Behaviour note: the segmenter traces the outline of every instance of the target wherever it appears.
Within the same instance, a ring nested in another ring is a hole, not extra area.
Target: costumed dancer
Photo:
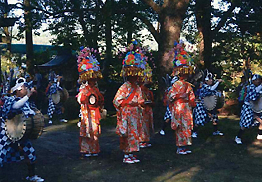
[[[237,136],[235,138],[235,142],[238,144],[242,144],[242,140],[241,139],[245,129],[246,129],[252,126],[256,126],[259,125],[258,130],[257,140],[262,140],[262,113],[256,113],[252,110],[250,101],[255,101],[261,97],[262,91],[261,76],[257,74],[254,74],[252,78],[252,84],[248,86],[247,87],[247,94],[245,98],[244,103],[241,110],[240,121],[240,129]]]
[[[141,114],[141,108],[140,110],[141,105],[144,105],[144,100],[142,94],[141,88],[136,84],[138,77],[142,75],[142,70],[139,66],[142,59],[141,54],[135,52],[133,44],[131,42],[130,49],[131,51],[127,53],[125,58],[123,61],[123,65],[121,75],[127,79],[127,80],[118,90],[114,98],[113,103],[117,111],[117,123],[116,132],[120,137],[120,148],[124,153],[123,163],[127,163],[130,164],[135,163],[140,161],[132,152],[138,152],[140,148],[139,147],[140,140],[139,139],[140,134]]]
[[[35,163],[36,159],[35,150],[32,145],[29,139],[25,135],[20,141],[14,142],[8,138],[5,129],[5,119],[11,119],[17,115],[23,113],[26,117],[30,117],[36,114],[34,111],[29,105],[28,101],[34,90],[35,89],[27,90],[26,83],[24,78],[19,78],[16,82],[15,86],[10,91],[15,95],[6,98],[2,109],[2,117],[0,123],[1,127],[0,128],[0,166],[3,166],[3,163],[8,162],[17,162],[25,159],[26,163],[28,167],[28,175],[26,178],[28,181],[41,182],[45,180],[35,174]]]
[[[188,154],[192,152],[185,147],[192,144],[191,131],[193,127],[193,122],[192,109],[195,105],[195,96],[192,88],[190,83],[186,81],[189,75],[193,73],[192,59],[180,44],[175,43],[175,53],[173,62],[174,66],[174,70],[173,74],[179,76],[179,80],[174,83],[172,87],[167,96],[168,96],[170,109],[172,114],[171,124],[171,128],[175,131],[177,150],[176,154]]]
[[[238,94],[238,115],[240,116],[242,106],[244,103],[244,102],[246,95],[247,92],[246,91],[248,83],[246,80],[245,76],[243,76],[241,77],[241,81],[240,83],[236,89],[236,93]]]
[[[150,88],[146,87],[151,83],[152,83],[152,70],[148,64],[147,62],[145,65],[145,68],[143,72],[143,76],[139,77],[139,85],[141,89],[145,103],[144,107],[141,107],[142,111],[141,127],[140,136],[140,148],[150,147],[152,145],[148,142],[150,141],[150,136],[151,132],[153,135],[154,131],[153,115],[153,111],[152,107],[154,106],[154,99],[153,92],[148,89]]]
[[[52,122],[53,114],[56,112],[61,118],[61,116],[63,113],[62,103],[60,102],[56,104],[54,103],[52,98],[52,94],[56,94],[59,90],[63,90],[62,89],[60,86],[60,81],[62,77],[58,75],[56,75],[54,71],[50,71],[48,79],[49,79],[49,83],[46,89],[46,95],[47,95],[49,100],[48,109],[47,114],[48,112],[49,120],[49,124],[50,124],[54,123]],[[66,119],[60,118],[60,121],[66,123],[67,121]]]
[[[168,92],[171,90],[172,86],[179,78],[176,76],[174,76],[170,82],[172,84],[168,84],[171,86],[167,86],[169,87],[165,90],[164,100],[163,98],[163,105],[166,107],[166,111],[164,117],[164,123],[163,121],[162,127],[159,133],[163,136],[165,135],[165,129],[171,120],[172,118],[170,117],[172,117],[169,106],[169,101],[167,97]]]
[[[217,110],[216,108],[210,111],[207,110],[204,106],[204,97],[210,96],[214,95],[221,96],[221,93],[217,91],[216,90],[220,82],[221,83],[224,80],[220,79],[219,78],[215,84],[213,84],[213,74],[207,71],[205,78],[205,81],[199,91],[199,96],[198,98],[200,101],[196,103],[196,106],[193,111],[194,123],[194,129],[192,135],[193,138],[197,138],[198,134],[197,131],[198,133],[199,126],[204,126],[204,124],[210,121],[212,121],[213,125],[213,135],[216,136],[223,136],[223,134],[222,132],[218,130],[218,121]]]
[[[99,63],[95,57],[92,53],[90,48],[86,47],[80,47],[81,51],[79,53],[78,57],[78,61],[79,81],[82,82],[77,97],[78,102],[81,106],[81,114],[80,135],[79,139],[80,145],[80,152],[83,156],[87,157],[92,156],[98,156],[100,149],[98,137],[100,136],[101,132],[100,120],[101,118],[100,111],[104,104],[104,99],[103,95],[99,91],[96,85],[97,80],[102,78],[102,74],[100,71]]]

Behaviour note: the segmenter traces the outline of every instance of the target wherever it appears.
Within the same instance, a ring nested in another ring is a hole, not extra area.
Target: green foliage
[[[31,0],[32,23],[35,34],[39,34],[38,30],[42,25],[42,23],[48,23],[46,30],[56,37],[52,41],[52,45],[61,45],[69,47],[73,50],[77,50],[82,45],[98,48],[102,52],[101,61],[101,67],[108,66],[109,72],[109,78],[114,81],[121,82],[120,71],[122,67],[122,63],[123,55],[117,55],[120,48],[126,47],[130,38],[134,38],[138,39],[142,42],[149,39],[153,39],[153,35],[142,35],[141,32],[144,28],[150,30],[145,22],[147,21],[152,24],[156,24],[159,20],[159,16],[144,0],[81,0],[77,1],[73,0],[47,0],[43,1],[37,0]],[[235,88],[235,84],[234,78],[238,76],[244,70],[243,64],[249,60],[252,65],[252,69],[258,69],[256,65],[260,65],[262,61],[261,56],[262,47],[261,40],[262,14],[261,12],[262,6],[261,0],[255,0],[251,1],[247,0],[242,1],[238,0],[222,0],[217,2],[220,8],[211,7],[211,30],[213,47],[212,54],[212,61],[215,72],[219,75],[223,75],[223,79],[228,81],[223,84],[227,90]],[[198,46],[201,41],[199,34],[195,16],[196,10],[196,2],[206,3],[211,2],[208,0],[192,0],[183,23],[183,34],[188,41]],[[106,32],[107,27],[106,21],[110,19],[112,36],[111,43],[111,52],[113,52],[113,57],[109,64],[107,65],[107,56],[105,52],[107,35]],[[50,60],[51,52],[43,52],[35,55],[34,64],[40,64]],[[24,30],[24,24],[21,18],[19,29],[18,37],[22,38]],[[215,30],[221,20],[226,17],[226,21],[219,31]],[[153,0],[160,8],[166,3],[162,0]],[[194,60],[199,64],[199,49],[194,56]],[[21,0],[18,0],[17,8],[25,9]],[[15,63],[20,64],[25,61],[18,57]],[[235,10],[227,14],[228,10],[232,6],[236,6]],[[158,72],[154,70],[154,79],[156,84]],[[153,57],[158,57],[157,53],[153,52]],[[159,61],[156,59],[154,64],[159,65]],[[10,6],[13,11],[15,6]],[[1,7],[0,11],[4,11]]]

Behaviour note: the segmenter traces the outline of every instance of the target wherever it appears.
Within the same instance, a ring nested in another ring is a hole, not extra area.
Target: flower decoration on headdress
[[[184,47],[182,43],[180,43],[180,44],[175,41],[174,46],[174,55],[173,64],[174,68],[173,73],[174,75],[178,75],[180,73],[188,74],[192,74],[194,70],[193,65],[193,60],[189,54],[184,50]]]
[[[88,47],[82,47],[84,46],[80,47],[80,51],[78,54],[78,61],[77,59],[78,66],[79,78],[81,81],[85,81],[90,79],[92,78],[96,78],[101,79],[102,77],[102,73],[100,72],[100,68],[99,63],[94,55],[94,54],[98,52],[92,48],[91,49]]]
[[[127,53],[122,63],[123,65],[121,73],[122,76],[140,76],[142,75],[142,71],[145,67],[145,57],[143,53],[141,52],[131,51]]]
[[[145,83],[151,83],[152,81],[152,70],[148,63],[145,64],[145,69],[143,69],[142,81]]]
[[[127,47],[128,50],[132,51],[134,47],[134,46],[138,48],[139,50],[140,48],[140,44],[141,46],[140,40],[132,39],[131,42]]]

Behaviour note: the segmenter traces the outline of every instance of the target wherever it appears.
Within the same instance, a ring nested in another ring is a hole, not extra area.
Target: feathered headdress
[[[97,51],[92,48],[91,49],[88,47],[80,47],[80,51],[78,54],[78,59],[77,61],[78,65],[79,79],[82,81],[86,81],[93,78],[101,79],[102,77],[102,73],[100,72],[100,68],[99,63],[95,57],[92,53],[97,53]]]

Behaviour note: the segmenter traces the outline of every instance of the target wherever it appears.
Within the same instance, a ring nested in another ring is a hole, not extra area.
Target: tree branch
[[[156,29],[155,28],[149,20],[142,15],[140,14],[134,14],[134,17],[136,17],[140,19],[141,21],[147,25],[149,31],[150,31],[157,42],[159,45],[160,41],[160,36]]]
[[[76,12],[78,10],[74,8],[69,9],[65,9],[58,11],[54,12],[45,10],[41,8],[33,6],[32,7],[31,5],[30,10],[35,10],[40,11],[46,14],[47,15],[51,16],[55,16],[60,15],[64,13]],[[94,10],[95,9],[84,8],[82,9],[80,9],[84,12],[93,12]],[[16,5],[22,5],[22,7],[19,7],[17,6],[18,9],[24,9],[23,4],[21,3],[16,3]]]
[[[158,5],[152,0],[142,0],[142,1],[152,8],[157,14],[160,14],[161,12],[161,7]]]
[[[214,33],[212,34],[215,34],[220,30],[222,26],[224,26],[229,16],[235,8],[236,6],[236,5],[233,1],[231,4],[231,7],[229,8],[227,12],[226,12],[222,15],[221,19],[218,24],[212,32]]]

